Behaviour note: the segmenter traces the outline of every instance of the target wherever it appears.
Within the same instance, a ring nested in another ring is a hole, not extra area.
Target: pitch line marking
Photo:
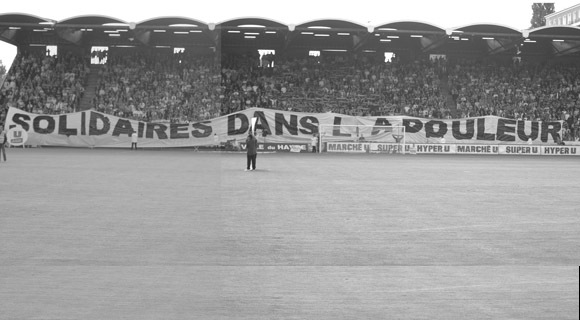
[[[536,221],[516,222],[509,224],[476,224],[472,225],[450,226],[442,227],[424,228],[412,229],[387,231],[392,233],[413,232],[434,231],[443,230],[462,229],[484,227],[504,227],[516,225],[535,224],[580,224],[580,220],[574,220],[570,221]]]
[[[462,285],[458,286],[450,286],[438,287],[424,288],[384,291],[387,293],[397,293],[412,292],[435,291],[443,291],[453,289],[473,288],[484,287],[505,287],[521,285],[555,285],[578,284],[578,281],[564,281],[552,282],[536,281],[534,282],[520,282],[510,283],[488,284]]]

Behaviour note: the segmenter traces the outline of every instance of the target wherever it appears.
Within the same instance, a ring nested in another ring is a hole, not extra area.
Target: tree
[[[5,66],[3,64],[1,59],[0,61],[0,85],[2,84],[6,76],[7,71]]]
[[[554,12],[555,11],[555,7],[554,3],[533,3],[532,6],[533,14],[531,20],[531,29],[541,27],[546,25],[545,16]]]

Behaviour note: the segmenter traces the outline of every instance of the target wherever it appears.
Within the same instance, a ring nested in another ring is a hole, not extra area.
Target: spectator
[[[89,70],[83,59],[68,53],[62,56],[45,56],[41,54],[24,52],[18,54],[3,86],[0,90],[0,99],[1,113],[5,113],[6,108],[16,107],[29,112],[56,114],[71,112],[78,110],[80,99],[84,93],[84,86]]]
[[[231,54],[213,55],[195,55],[185,52],[165,53],[136,50],[128,53],[95,52],[95,56],[106,62],[98,75],[99,81],[91,107],[101,112],[143,121],[196,122],[255,107],[318,113],[333,112],[356,116],[374,116],[403,115],[426,118],[438,118],[469,117],[491,115],[522,120],[564,121],[563,141],[579,139],[580,64],[576,63],[540,63],[504,61],[500,58],[435,60],[424,59],[404,60],[395,58],[390,62],[384,62],[384,57],[367,54],[346,54],[301,58],[295,58],[270,54],[259,57],[258,53]],[[51,57],[23,52],[19,54],[0,92],[0,120],[4,120],[7,108],[13,106],[29,112],[55,114],[78,110],[80,98],[84,95],[85,83],[89,70],[83,59],[67,53],[62,57]]]

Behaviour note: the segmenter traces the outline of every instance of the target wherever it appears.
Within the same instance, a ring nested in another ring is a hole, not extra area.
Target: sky
[[[62,20],[73,17],[88,15],[105,15],[129,22],[138,23],[155,17],[168,16],[186,17],[209,23],[217,23],[241,17],[255,17],[264,18],[287,24],[297,24],[320,19],[336,19],[349,21],[368,26],[375,26],[396,21],[417,21],[432,24],[445,29],[480,23],[493,23],[521,30],[529,28],[532,15],[532,4],[538,1],[520,0],[482,0],[478,1],[440,0],[398,0],[394,1],[382,0],[319,1],[307,0],[274,1],[270,0],[216,0],[204,1],[198,0],[180,1],[176,0],[148,1],[136,6],[134,1],[102,0],[84,2],[80,1],[13,0],[1,2],[0,14],[13,13],[24,13],[55,20]],[[16,53],[15,47],[0,41],[0,61],[8,67]],[[555,0],[556,12],[578,4],[580,0]]]

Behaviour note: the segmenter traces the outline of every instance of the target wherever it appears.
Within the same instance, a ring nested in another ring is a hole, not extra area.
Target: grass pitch
[[[258,154],[257,171],[245,172],[246,154],[193,152],[189,150],[120,150],[45,148],[41,149],[8,149],[8,162],[0,164],[0,319],[396,319],[405,318],[444,319],[487,318],[536,319],[578,319],[580,240],[579,160],[575,157],[557,157],[408,155],[402,156],[328,154]]]

